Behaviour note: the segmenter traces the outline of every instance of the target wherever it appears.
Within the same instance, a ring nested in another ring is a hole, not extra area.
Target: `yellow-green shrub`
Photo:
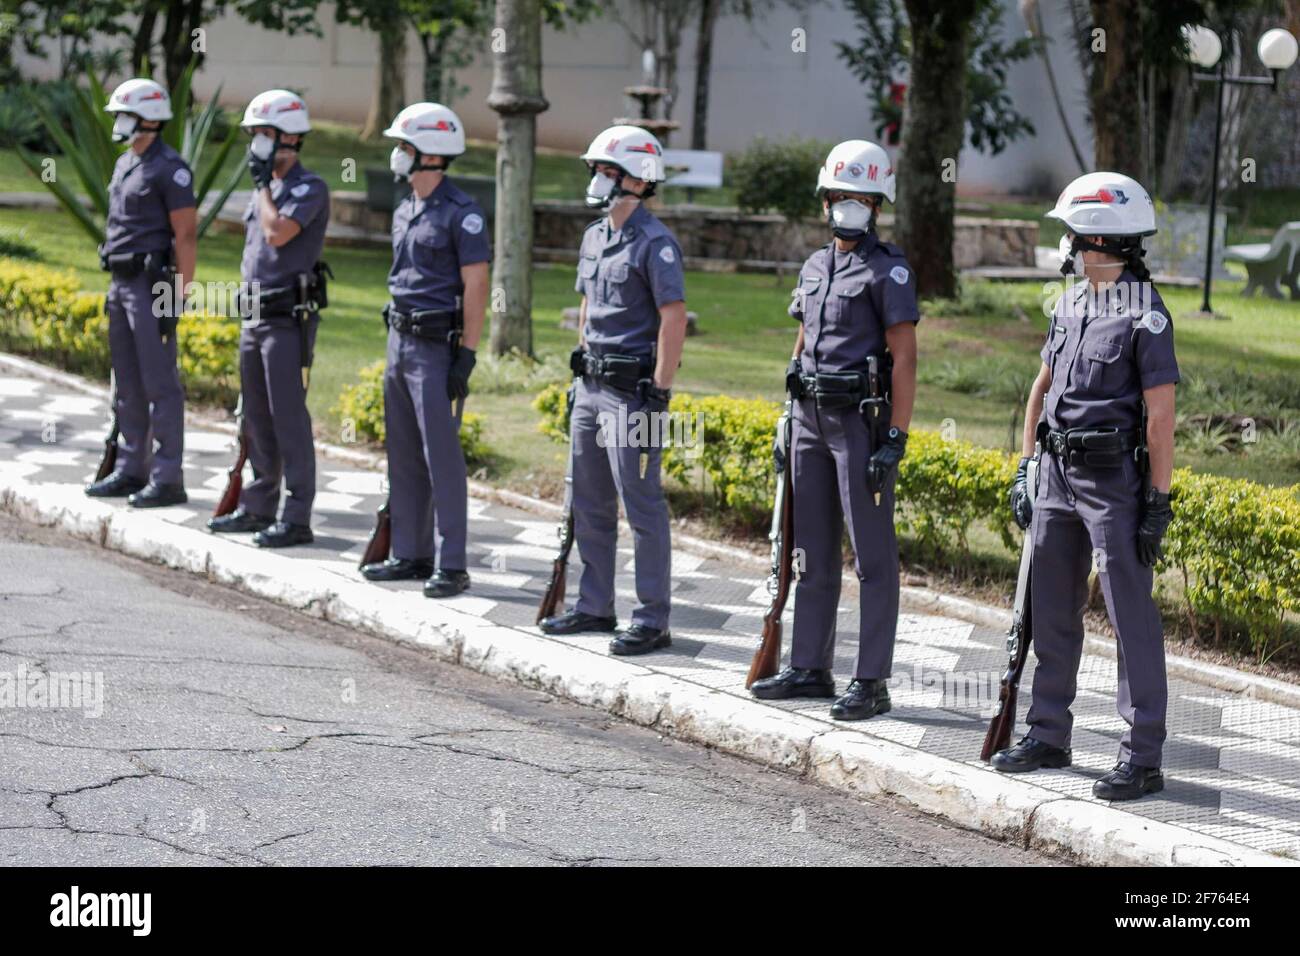
[[[383,444],[385,437],[383,382],[385,361],[379,360],[359,370],[357,383],[343,386],[332,412],[357,438]],[[463,416],[459,436],[460,442],[467,464],[485,463],[491,456],[491,451],[483,437],[483,421],[480,415],[466,411]]]

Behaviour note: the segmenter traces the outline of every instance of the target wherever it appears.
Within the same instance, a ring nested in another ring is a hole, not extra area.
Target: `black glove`
[[[1014,521],[1020,529],[1025,530],[1029,528],[1032,516],[1032,502],[1029,491],[1027,471],[1030,458],[1022,457],[1019,462],[1015,478],[1009,493],[1009,502]]]
[[[642,401],[644,410],[655,412],[667,411],[671,398],[671,390],[659,388],[655,385],[652,379],[647,378],[639,380],[637,388],[638,394]]]
[[[1151,486],[1146,492],[1143,502],[1142,519],[1137,531],[1137,546],[1139,559],[1144,566],[1153,567],[1162,556],[1162,540],[1173,517],[1169,494],[1161,492]]]
[[[461,345],[457,350],[448,372],[447,385],[448,398],[453,401],[466,398],[469,393],[468,382],[476,363],[476,355],[475,350]]]
[[[891,427],[886,436],[868,462],[868,475],[872,490],[877,493],[882,492],[904,456],[908,434],[897,427]]]
[[[791,359],[786,374],[785,383],[786,393],[793,398],[797,399],[801,397],[802,389],[802,371],[800,359],[796,357]]]
[[[273,158],[263,159],[259,158],[249,151],[247,155],[247,164],[255,186],[259,189],[269,187],[272,179],[272,173],[274,166]]]

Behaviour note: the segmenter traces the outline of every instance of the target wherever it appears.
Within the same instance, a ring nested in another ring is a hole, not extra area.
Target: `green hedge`
[[[1295,488],[1275,489],[1244,480],[1201,475],[1180,468],[1173,483],[1175,518],[1167,535],[1164,566],[1184,583],[1180,602],[1166,609],[1187,619],[1197,634],[1211,630],[1217,639],[1245,633],[1261,656],[1280,640],[1287,616],[1300,614],[1300,503]],[[969,556],[971,529],[980,524],[990,528],[1012,556],[1018,554],[1020,536],[1011,525],[1005,498],[1016,468],[1015,457],[918,429],[911,433],[906,457],[901,462],[897,487],[900,531],[911,534],[922,551],[965,562]],[[703,417],[702,444],[692,457],[676,446],[665,450],[665,473],[719,505],[736,510],[761,528],[775,488],[770,445],[781,407],[772,401],[679,395],[672,400],[672,413]],[[568,441],[563,427],[564,387],[552,385],[537,396],[533,405],[542,415],[540,430],[556,441]]]
[[[346,429],[350,429],[358,439],[381,443],[385,440],[383,389],[384,361],[380,360],[359,370],[357,383],[343,386],[338,400],[332,410]],[[467,464],[483,464],[491,458],[491,452],[483,437],[483,418],[473,412],[464,412],[459,434],[460,442]]]

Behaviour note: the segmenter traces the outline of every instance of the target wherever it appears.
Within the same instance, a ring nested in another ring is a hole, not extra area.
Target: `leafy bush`
[[[24,259],[34,261],[41,259],[41,253],[34,243],[28,239],[26,229],[21,229],[0,228],[0,258]]]
[[[382,359],[359,370],[357,383],[344,386],[332,411],[347,428],[350,424],[356,438],[382,444],[386,436],[384,416],[383,383],[385,364]],[[463,415],[459,437],[462,450],[467,464],[483,464],[491,458],[491,450],[483,436],[483,418],[475,413],[467,412]]]
[[[775,210],[790,220],[820,215],[822,206],[814,194],[817,173],[833,145],[826,141],[793,138],[783,141],[772,141],[759,137],[749,147],[731,159],[727,177],[729,185],[736,189],[737,203],[743,212],[754,214]]]

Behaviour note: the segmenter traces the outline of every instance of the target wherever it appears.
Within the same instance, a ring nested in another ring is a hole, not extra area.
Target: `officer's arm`
[[[657,387],[666,389],[671,388],[675,373],[680,363],[687,326],[686,306],[684,300],[663,305],[659,310],[660,320],[657,354],[657,367],[654,374],[654,382]]]
[[[587,318],[587,313],[588,301],[585,295],[581,299],[579,309],[578,323],[579,339],[579,345],[585,348],[585,326]]]
[[[469,349],[477,349],[483,328],[488,297],[489,277],[489,269],[487,261],[461,266],[460,272],[464,288],[463,297],[463,313],[464,317],[463,344]]]
[[[188,207],[171,211],[169,217],[173,235],[175,264],[177,275],[178,287],[183,293],[189,283],[195,279],[197,236],[197,210],[193,205]]]
[[[269,189],[264,188],[257,190],[259,222],[266,241],[271,247],[279,247],[289,242],[301,232],[301,225],[290,217],[282,215],[273,200]]]
[[[793,352],[792,358],[796,358],[800,357],[804,349],[804,344],[805,338],[804,327],[801,323],[798,329],[796,341]]]
[[[893,359],[891,390],[892,404],[890,425],[904,431],[909,431],[916,391],[917,353],[916,328],[914,322],[904,321],[886,328],[885,333],[886,342]]]
[[[1169,493],[1173,464],[1175,423],[1175,387],[1173,382],[1146,389],[1143,394],[1147,410],[1147,441],[1151,472],[1150,477],[1152,485],[1161,492]]]
[[[1030,388],[1025,411],[1025,418],[1022,442],[1022,457],[1033,457],[1037,426],[1042,414],[1045,395],[1051,384],[1051,369],[1043,362],[1037,376]]]

